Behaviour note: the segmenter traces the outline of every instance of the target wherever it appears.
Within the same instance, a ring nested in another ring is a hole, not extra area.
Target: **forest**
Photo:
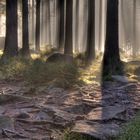
[[[0,0],[0,140],[93,140],[140,140],[140,38],[140,0]]]

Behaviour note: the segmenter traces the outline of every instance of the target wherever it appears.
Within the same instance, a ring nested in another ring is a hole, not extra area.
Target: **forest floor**
[[[18,140],[22,139],[31,140],[65,140],[63,134],[69,131],[90,135],[94,137],[102,140],[106,140],[119,134],[123,125],[131,120],[136,114],[140,109],[140,82],[135,80],[127,80],[123,77],[116,78],[112,81],[107,81],[100,85],[101,78],[99,70],[99,62],[95,65],[85,70],[82,77],[86,83],[81,86],[76,86],[70,89],[66,89],[55,87],[51,85],[47,87],[43,86],[37,87],[32,87],[28,86],[22,81],[11,81],[13,82],[0,81],[0,139],[11,140]],[[120,80],[120,78],[125,79],[125,80]]]

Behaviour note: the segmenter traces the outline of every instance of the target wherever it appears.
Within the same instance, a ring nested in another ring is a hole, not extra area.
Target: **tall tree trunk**
[[[108,0],[107,3],[107,22],[106,26],[107,26],[105,45],[105,49],[103,61],[103,76],[115,74],[121,74],[122,72],[122,68],[120,60],[119,49],[119,43],[118,24],[118,0]]]
[[[136,0],[133,0],[133,47],[132,45],[133,49],[133,57],[136,57],[137,53],[137,49],[136,40]]]
[[[58,41],[59,45],[59,49],[65,48],[64,47],[64,25],[65,27],[64,22],[64,18],[65,20],[64,15],[64,0],[58,0],[58,7],[59,11],[58,9],[59,15],[59,43]]]
[[[87,63],[91,63],[94,58],[95,60],[95,0],[88,0],[88,25],[87,40],[87,46],[86,55],[86,59]]]
[[[40,10],[41,0],[36,0],[36,51],[40,51]]]
[[[120,25],[120,29],[118,30],[120,30],[119,35],[119,39],[120,43],[119,43],[124,50],[128,48],[124,47],[126,46],[126,29],[124,17],[124,0],[121,0],[119,4],[120,4],[120,20],[119,18],[120,22],[119,20]]]
[[[75,23],[76,21],[75,27],[76,31],[75,29],[75,50],[78,54],[79,52],[79,3],[80,5],[79,0],[76,0],[76,10]]]
[[[51,21],[50,8],[50,0],[48,0],[46,1],[47,7],[47,32],[48,36],[47,34],[48,40],[48,44],[51,45],[52,45],[51,42]]]
[[[35,46],[35,2],[36,1],[32,0],[32,45]]]
[[[102,16],[102,10],[103,12],[102,5],[102,0],[100,0],[99,3],[99,51],[103,50],[102,49],[102,40],[103,42],[102,37],[102,26],[103,28],[102,23],[102,19],[103,21]]]
[[[71,55],[72,57],[73,53],[73,33],[72,32],[73,28],[72,23],[73,25],[73,0],[66,0],[66,28],[65,41],[64,54]]]
[[[21,44],[23,44],[22,49],[22,55],[25,56],[29,56],[30,53],[29,48],[29,32],[28,28],[29,30],[28,25],[28,0],[22,0],[22,36],[23,40],[22,38],[23,43]]]
[[[5,45],[3,57],[13,57],[18,55],[18,46],[17,31],[18,26],[17,23],[17,0],[6,0],[6,36]]]

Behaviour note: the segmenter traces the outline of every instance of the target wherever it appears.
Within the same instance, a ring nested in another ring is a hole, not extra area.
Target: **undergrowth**
[[[86,135],[84,135],[76,133],[65,132],[62,139],[65,140],[98,140],[90,136]]]
[[[115,140],[140,140],[140,114],[138,114],[136,118],[125,126],[124,129],[124,130],[121,136]]]
[[[42,85],[46,85],[53,84],[56,86],[67,88],[72,86],[78,82],[79,73],[78,68],[76,64],[68,64],[63,62],[51,63],[46,63],[44,60],[40,59],[33,60],[20,58],[21,57],[17,57],[8,60],[3,64],[1,61],[0,74],[0,79],[7,80],[11,80],[20,78],[32,85],[38,86]]]

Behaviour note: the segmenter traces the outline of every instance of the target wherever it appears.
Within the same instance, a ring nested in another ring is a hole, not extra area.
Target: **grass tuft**
[[[66,131],[64,134],[63,139],[61,140],[98,140],[90,136],[86,135],[84,135],[76,133],[68,132]]]
[[[140,115],[138,115],[133,121],[127,124],[124,128],[124,132],[122,134],[117,140],[140,140]]]

